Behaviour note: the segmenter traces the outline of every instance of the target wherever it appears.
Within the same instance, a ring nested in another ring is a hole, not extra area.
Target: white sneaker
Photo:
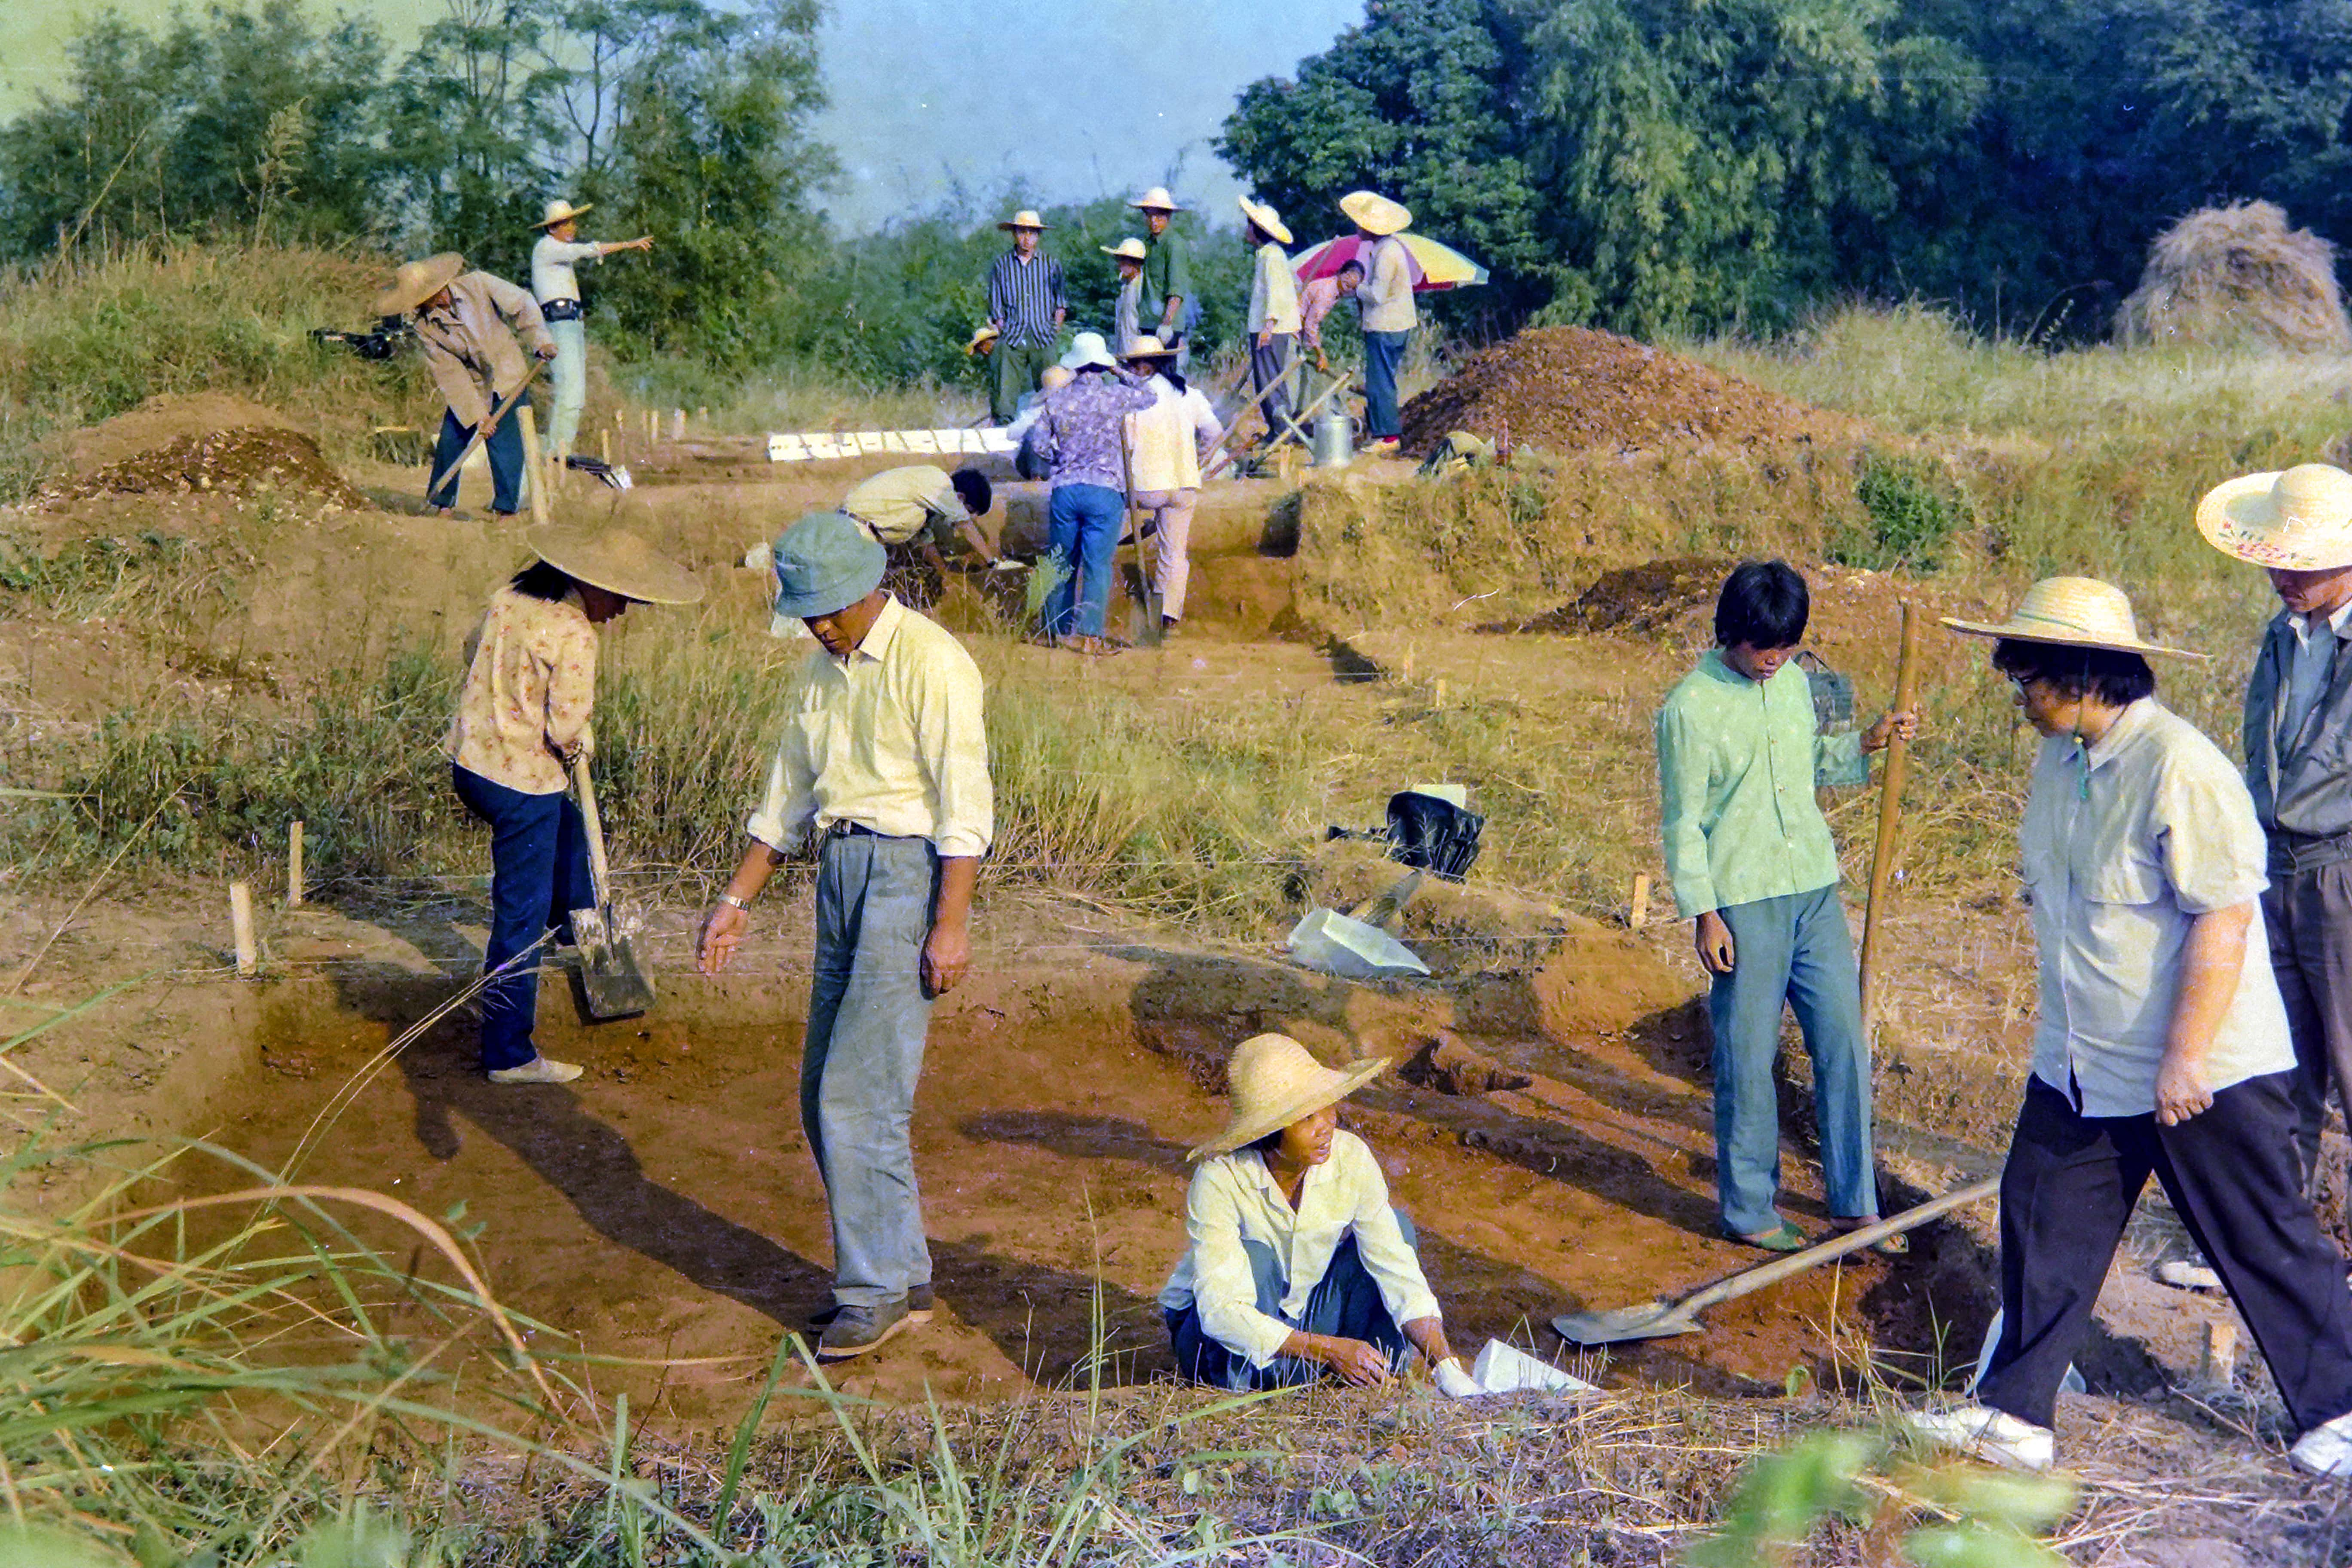
[[[2352,1413],[2347,1413],[2305,1432],[2290,1448],[2288,1457],[2296,1468],[2313,1476],[2352,1479]]]
[[[2205,1291],[2220,1291],[2224,1287],[2217,1272],[2202,1258],[2166,1259],[2156,1267],[2152,1277],[2159,1282],[2178,1289]]]
[[[1942,1411],[1907,1413],[1902,1419],[1910,1431],[1922,1441],[1945,1447],[2012,1469],[2038,1472],[2049,1469],[2054,1461],[2054,1433],[1994,1408],[1975,1405],[1959,1405]],[[2348,1463],[2352,1463],[2352,1434],[2342,1440]]]
[[[583,1069],[580,1067],[536,1055],[530,1061],[514,1068],[490,1070],[487,1075],[490,1082],[502,1085],[569,1083],[581,1077]]]

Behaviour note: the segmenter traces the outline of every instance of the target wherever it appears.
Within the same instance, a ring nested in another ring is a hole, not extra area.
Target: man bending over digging
[[[1916,733],[1915,713],[1889,713],[1862,734],[1820,735],[1808,677],[1790,661],[1809,625],[1809,589],[1796,571],[1779,560],[1741,563],[1723,585],[1714,617],[1717,646],[1670,693],[1655,721],[1665,861],[1681,916],[1694,919],[1697,954],[1709,973],[1717,1175],[1721,1224],[1727,1236],[1777,1253],[1801,1249],[1809,1238],[1779,1214],[1780,1135],[1773,1076],[1783,1005],[1793,1005],[1812,1065],[1824,1185],[1836,1227],[1854,1229],[1879,1218],[1874,1172],[1870,1070],[1853,947],[1837,890],[1839,867],[1832,836],[1814,795],[1817,778],[1851,769],[1894,737]],[[1903,1238],[1891,1237],[1879,1249],[1900,1250]]]

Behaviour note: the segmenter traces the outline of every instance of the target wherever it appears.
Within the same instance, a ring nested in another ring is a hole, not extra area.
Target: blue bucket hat
[[[831,615],[866,597],[881,583],[887,566],[886,548],[854,520],[837,510],[808,513],[782,531],[772,545],[772,564],[778,586],[773,613],[779,622]]]

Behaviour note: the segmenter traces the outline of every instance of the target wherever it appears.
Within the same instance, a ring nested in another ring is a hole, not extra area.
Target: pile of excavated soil
[[[282,427],[248,426],[182,436],[162,446],[142,450],[49,489],[47,499],[67,500],[109,494],[245,494],[270,489],[304,492],[346,507],[362,508],[370,504],[331,467],[310,437]]]
[[[183,438],[241,427],[295,428],[286,416],[271,408],[225,393],[162,394],[147,399],[127,412],[56,437],[54,454],[77,476],[84,476]]]
[[[1507,434],[1513,445],[1563,453],[1595,448],[1622,451],[1693,445],[1754,446],[1853,439],[1861,431],[1855,421],[1792,400],[1681,356],[1610,333],[1580,328],[1548,328],[1528,331],[1470,357],[1456,374],[1412,400],[1402,411],[1402,446],[1409,455],[1425,458],[1452,430],[1467,430],[1492,440]]]
[[[1713,604],[1732,563],[1717,558],[1669,558],[1610,571],[1566,605],[1525,620],[1487,622],[1475,628],[1485,633],[1529,633],[1646,637],[1667,627],[1697,605]]]

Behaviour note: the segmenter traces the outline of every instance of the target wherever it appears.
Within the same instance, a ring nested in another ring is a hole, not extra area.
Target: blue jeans
[[[1304,1332],[1352,1339],[1369,1342],[1387,1354],[1392,1370],[1402,1366],[1407,1342],[1384,1303],[1378,1286],[1361,1262],[1355,1237],[1350,1233],[1335,1250],[1322,1279],[1312,1289],[1297,1321],[1285,1317],[1280,1307],[1289,1284],[1272,1248],[1244,1237],[1242,1245],[1252,1265],[1257,1310]],[[1280,1354],[1262,1368],[1202,1331],[1197,1304],[1180,1310],[1163,1310],[1179,1373],[1197,1382],[1237,1392],[1307,1384],[1328,1374],[1322,1363]],[[1408,1216],[1396,1210],[1397,1220],[1407,1245],[1417,1245],[1417,1234]]]
[[[1835,885],[1804,893],[1751,901],[1719,910],[1734,938],[1733,973],[1714,977],[1709,996],[1719,1203],[1725,1228],[1747,1236],[1777,1229],[1780,1139],[1772,1069],[1778,1055],[1783,1005],[1792,1006],[1811,1061],[1824,1184],[1832,1215],[1848,1218],[1879,1213],[1873,1164],[1871,1067],[1863,1026],[1853,946]]]
[[[1049,549],[1066,573],[1045,599],[1044,629],[1051,635],[1098,637],[1103,633],[1114,558],[1126,510],[1120,491],[1105,486],[1081,483],[1054,487],[1049,508]]]
[[[1409,331],[1367,331],[1363,333],[1367,354],[1366,379],[1366,435],[1372,439],[1395,437],[1402,433],[1397,390],[1398,371],[1411,335]]]
[[[940,858],[929,839],[829,833],[822,842],[817,886],[811,1004],[801,1072],[803,1126],[827,1190],[835,1259],[835,1300],[846,1305],[873,1306],[932,1280],[908,1131],[932,1004],[922,990],[919,963],[936,906]]]
[[[547,321],[547,329],[558,346],[558,356],[549,366],[552,394],[546,434],[546,449],[549,455],[567,454],[575,443],[587,394],[586,343],[583,321],[575,319]]]
[[[509,411],[484,443],[493,479],[493,510],[507,514],[519,510],[524,455],[517,409]],[[454,413],[446,409],[433,459],[433,472],[436,474],[456,459],[471,439],[475,426],[461,424]],[[426,495],[427,503],[438,507],[455,507],[461,476],[453,472],[439,490]]]
[[[536,795],[513,790],[453,763],[452,779],[462,804],[493,830],[492,927],[484,956],[487,973],[531,946],[551,925],[569,933],[571,910],[590,908],[594,901],[583,822],[577,805],[568,794]],[[532,1040],[538,989],[538,963],[532,960],[491,984],[482,994],[481,1056],[485,1071],[519,1067],[539,1055]]]

